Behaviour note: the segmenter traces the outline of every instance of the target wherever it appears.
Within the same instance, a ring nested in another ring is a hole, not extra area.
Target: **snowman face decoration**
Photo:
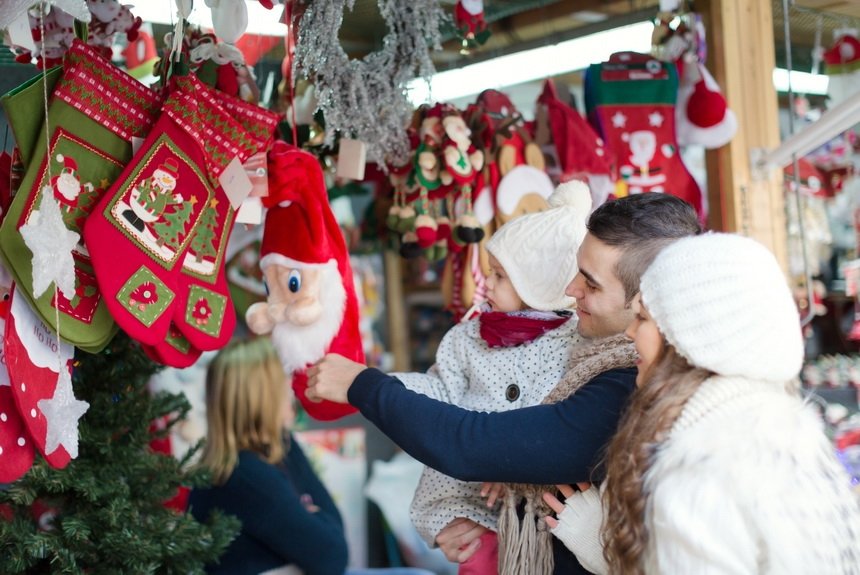
[[[154,182],[164,191],[172,191],[176,186],[176,178],[171,174],[162,168],[158,168],[153,173]]]

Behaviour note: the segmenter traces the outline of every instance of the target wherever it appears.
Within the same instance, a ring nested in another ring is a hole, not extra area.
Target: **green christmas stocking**
[[[40,74],[4,95],[0,99],[8,120],[22,161],[25,167],[29,166],[38,138],[44,131],[44,96],[53,94],[57,81],[61,77],[63,68],[59,66],[47,71],[44,76]]]
[[[23,295],[45,323],[57,331],[57,310],[63,339],[87,351],[97,352],[112,338],[116,329],[96,282],[94,270],[86,244],[79,242],[71,252],[74,268],[74,292],[59,292],[55,300],[52,285],[36,293],[33,276],[44,277],[51,275],[41,263],[34,271],[34,255],[24,240],[21,230],[25,225],[43,223],[47,218],[31,218],[40,208],[43,188],[56,199],[66,228],[78,234],[101,196],[121,172],[132,156],[131,138],[144,136],[150,129],[160,108],[160,98],[81,42],[75,42],[67,54],[62,73],[52,93],[47,116],[48,136],[41,128],[33,144],[23,144],[31,149],[27,170],[20,188],[0,229],[0,252]],[[38,82],[22,87],[20,100],[13,95],[11,108],[18,111],[26,99],[36,113],[35,99],[42,108],[44,95],[37,90],[44,84]],[[43,262],[52,254],[39,253],[36,262]]]
[[[135,156],[99,204],[84,231],[84,239],[90,251],[99,287],[104,295],[107,306],[115,320],[130,336],[147,345],[156,346],[165,340],[178,302],[179,276],[185,252],[215,195],[218,177],[236,156],[241,162],[256,150],[253,138],[211,96],[208,91],[198,89],[190,83],[176,77],[172,93],[164,105],[161,116]]]
[[[177,302],[173,318],[174,327],[197,349],[206,351],[222,348],[233,335],[236,319],[224,270],[224,255],[236,214],[224,189],[220,186],[214,191],[214,196],[203,208],[200,219],[182,259],[182,264],[177,286]],[[265,152],[270,146],[279,121],[279,116],[256,106],[244,102],[204,85],[192,75],[181,79],[180,84],[204,97],[211,98],[245,129],[253,143],[254,153]]]

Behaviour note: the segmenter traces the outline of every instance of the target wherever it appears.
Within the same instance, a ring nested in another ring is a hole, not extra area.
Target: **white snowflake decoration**
[[[46,186],[42,191],[39,209],[31,214],[26,223],[20,230],[25,243],[33,255],[33,295],[36,299],[41,296],[53,281],[57,286],[66,299],[73,300],[75,289],[74,259],[72,253],[80,238],[79,234],[66,229],[59,206],[53,195],[52,189]]]
[[[88,402],[79,400],[74,397],[69,370],[62,366],[52,399],[38,400],[37,405],[47,419],[47,429],[45,453],[52,454],[61,444],[73,459],[78,457],[78,421],[89,408]]]

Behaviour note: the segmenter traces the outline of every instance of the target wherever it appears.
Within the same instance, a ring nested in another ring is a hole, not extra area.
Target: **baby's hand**
[[[487,507],[493,507],[496,502],[505,494],[505,484],[503,483],[483,482],[480,495],[487,498]]]

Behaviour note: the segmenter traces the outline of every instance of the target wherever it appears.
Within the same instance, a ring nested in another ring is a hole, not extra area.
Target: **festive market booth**
[[[580,0],[150,0],[127,6],[116,0],[4,0],[0,5],[0,125],[4,135],[0,166],[0,324],[3,328],[0,392],[0,572],[197,573],[218,560],[240,529],[228,512],[203,523],[187,512],[189,490],[211,484],[211,475],[198,462],[207,432],[206,372],[219,350],[255,336],[270,339],[296,398],[294,434],[342,515],[351,568],[412,566],[443,574],[458,570],[418,535],[407,513],[422,468],[349,405],[308,397],[309,368],[331,352],[388,372],[425,372],[433,366],[441,339],[453,325],[484,313],[492,260],[487,244],[504,224],[559,206],[553,192],[561,183],[584,182],[590,209],[633,194],[671,194],[690,204],[706,230],[733,232],[759,240],[776,256],[794,293],[807,349],[802,388],[819,410],[838,456],[856,484],[860,481],[860,180],[855,171],[860,115],[860,9],[855,3],[808,0],[661,0],[588,2]]]

